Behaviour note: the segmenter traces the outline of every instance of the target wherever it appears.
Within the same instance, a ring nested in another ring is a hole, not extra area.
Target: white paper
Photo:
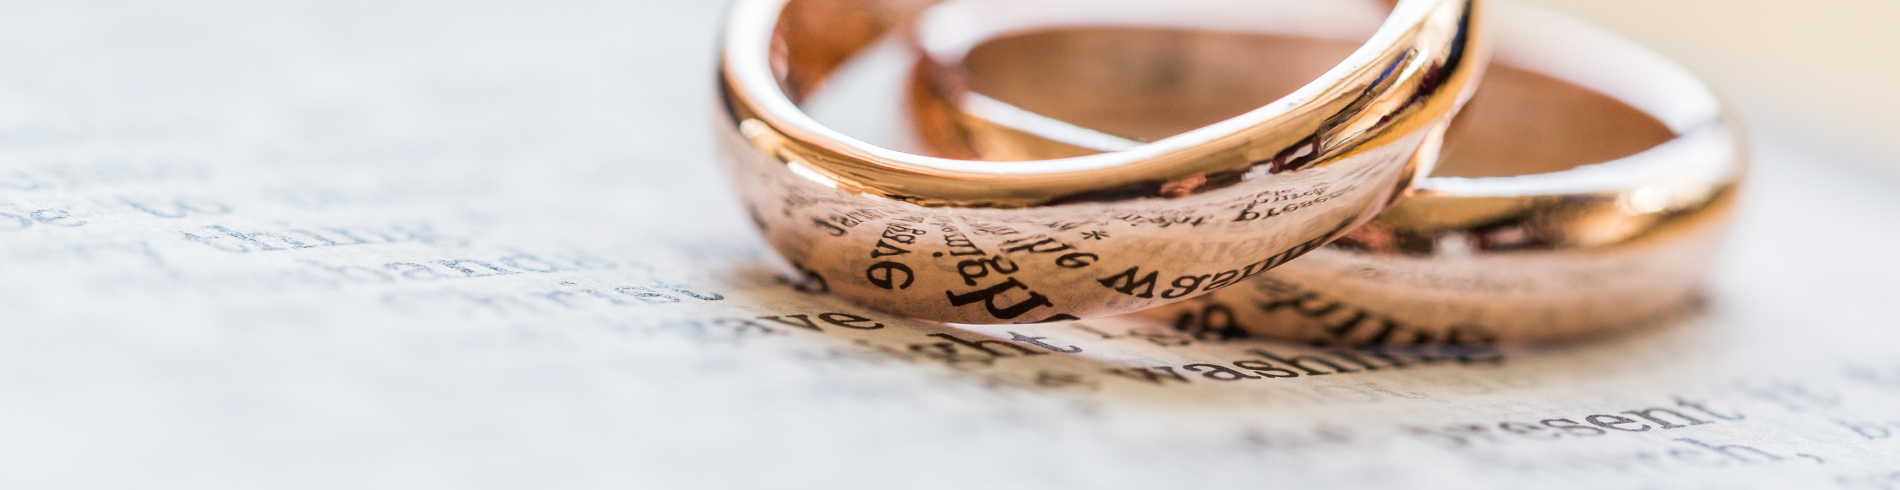
[[[1652,333],[1480,362],[1218,382],[1184,366],[1317,352],[1269,342],[1202,342],[1171,333],[1168,323],[1122,318],[1064,325],[956,327],[911,322],[791,287],[726,192],[711,149],[712,71],[719,2],[190,2],[47,2],[0,7],[0,483],[18,488],[1900,488],[1900,322],[1896,322],[1900,196],[1894,184],[1783,148],[1763,152],[1707,314]]]

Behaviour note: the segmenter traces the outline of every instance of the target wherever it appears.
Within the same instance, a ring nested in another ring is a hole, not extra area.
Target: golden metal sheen
[[[1675,65],[1636,45],[1580,23],[1528,8],[1499,4],[1493,10],[1498,53],[1473,101],[1456,120],[1437,171],[1405,199],[1343,238],[1252,280],[1195,300],[1143,312],[1173,318],[1182,329],[1213,336],[1271,336],[1342,346],[1391,348],[1420,345],[1479,345],[1581,338],[1653,323],[1696,305],[1744,172],[1742,138],[1702,82]],[[1350,47],[1332,41],[1207,30],[1080,27],[1006,35],[949,56],[937,51],[914,79],[913,101],[927,142],[942,152],[1003,159],[1114,150],[1231,116],[1236,107],[1280,96],[1289,85],[1273,71],[1219,60],[1276,57],[1310,69]],[[1123,66],[1175,65],[1173,80],[1150,87],[1126,87],[1099,75]],[[1134,46],[1188,43],[1220,56],[1165,57],[1170,50],[1129,49]],[[1221,243],[1181,249],[1190,261],[1223,254]],[[1254,212],[1284,211],[1276,202]]]
[[[1334,0],[965,0],[953,2],[882,0],[738,0],[726,29],[719,76],[724,103],[719,131],[724,164],[734,188],[765,237],[811,284],[873,307],[922,319],[961,323],[1024,323],[1096,317],[1150,308],[1231,286],[1325,244],[1380,212],[1432,162],[1450,118],[1469,96],[1486,60],[1477,0],[1338,1]],[[1267,19],[1317,15],[1365,19],[1356,49],[1292,93],[1219,123],[1121,151],[1036,161],[1000,162],[920,156],[867,144],[817,123],[798,106],[842,64],[881,39],[902,38],[919,20],[976,26],[986,19],[1009,21],[1060,18],[1073,22],[1125,22],[1147,18],[1156,10],[1173,15]],[[1217,260],[1187,261],[1180,250],[1221,243],[1235,252]],[[1257,215],[1257,206],[1297,196],[1298,207],[1272,216]]]

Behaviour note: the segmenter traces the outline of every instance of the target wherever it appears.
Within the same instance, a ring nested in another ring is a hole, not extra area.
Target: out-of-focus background
[[[1835,160],[1864,164],[1890,176],[1900,177],[1900,0],[1516,0],[1583,19],[1625,35],[1679,61],[1710,81],[1769,145],[1794,145],[1809,153],[1819,152]]]

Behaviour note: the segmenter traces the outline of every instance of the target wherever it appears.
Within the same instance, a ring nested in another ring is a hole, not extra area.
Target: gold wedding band
[[[720,130],[723,161],[735,191],[767,240],[813,286],[882,310],[924,319],[960,323],[1025,323],[1096,317],[1146,309],[1232,286],[1325,244],[1383,210],[1434,157],[1444,130],[1485,64],[1477,0],[1403,0],[1363,3],[1370,8],[1340,14],[1332,0],[1185,0],[1169,2],[1164,10],[1220,17],[1229,12],[1344,15],[1371,11],[1370,28],[1350,55],[1291,94],[1221,123],[1120,151],[1038,161],[1002,162],[924,157],[867,144],[817,123],[798,106],[844,62],[879,40],[902,34],[919,16],[955,16],[956,4],[914,0],[740,0],[734,5],[725,35],[720,66],[724,115]],[[1126,0],[995,0],[1015,12],[1092,11],[1100,18],[1140,19],[1158,3]],[[1186,260],[1168,251],[1217,244],[1237,251],[1217,260]],[[1270,217],[1249,211],[1264,203],[1297,198],[1298,206]]]
[[[1146,313],[1172,318],[1181,329],[1216,337],[1262,335],[1339,346],[1390,348],[1423,345],[1468,345],[1572,339],[1653,323],[1696,303],[1744,171],[1743,138],[1699,79],[1652,52],[1590,26],[1524,7],[1498,3],[1492,7],[1497,56],[1472,104],[1455,122],[1439,172],[1418,182],[1416,192],[1344,238],[1237,287]],[[1061,24],[1000,30],[982,42],[963,41],[957,49],[933,49],[927,24],[917,33],[930,56],[914,79],[914,105],[927,142],[943,153],[1005,159],[1113,151],[1229,116],[1234,105],[1274,97],[1286,89],[1284,77],[1234,60],[1275,56],[1297,70],[1341,51],[1336,42],[1266,33],[1240,35],[1217,26],[1197,29],[1080,28]],[[1153,63],[1174,66],[1176,78],[1139,91],[1107,81],[1100,74]],[[1177,56],[1178,49],[1129,48],[1141,44],[1189,43],[1217,56]],[[1220,248],[1179,249],[1194,258],[1220,254]],[[1277,201],[1252,212],[1285,212]]]

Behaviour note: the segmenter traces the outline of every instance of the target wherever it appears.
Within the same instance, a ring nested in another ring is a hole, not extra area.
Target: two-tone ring
[[[1255,278],[1193,301],[1149,310],[1184,329],[1215,336],[1260,335],[1348,346],[1439,345],[1570,339],[1650,324],[1695,304],[1713,259],[1745,165],[1740,135],[1707,87],[1686,71],[1639,46],[1573,20],[1502,3],[1492,9],[1497,56],[1474,101],[1457,119],[1437,173],[1417,182],[1413,194],[1339,240]],[[1232,116],[1238,107],[1269,102],[1290,88],[1286,74],[1318,70],[1352,46],[1264,19],[1158,16],[1138,24],[1075,23],[1088,9],[1028,14],[1002,3],[963,0],[954,14],[920,23],[917,38],[928,60],[915,78],[916,113],[926,139],[939,153],[998,159],[1027,159],[1121,151]],[[1240,218],[1296,212],[1303,195],[1245,206]],[[1173,248],[1188,263],[1219,260],[1228,250],[1208,246]],[[1156,71],[1163,66],[1171,78],[1147,84],[1115,75]],[[971,19],[990,19],[1001,28],[970,29]],[[1354,20],[1346,17],[1329,32],[1351,31]]]

